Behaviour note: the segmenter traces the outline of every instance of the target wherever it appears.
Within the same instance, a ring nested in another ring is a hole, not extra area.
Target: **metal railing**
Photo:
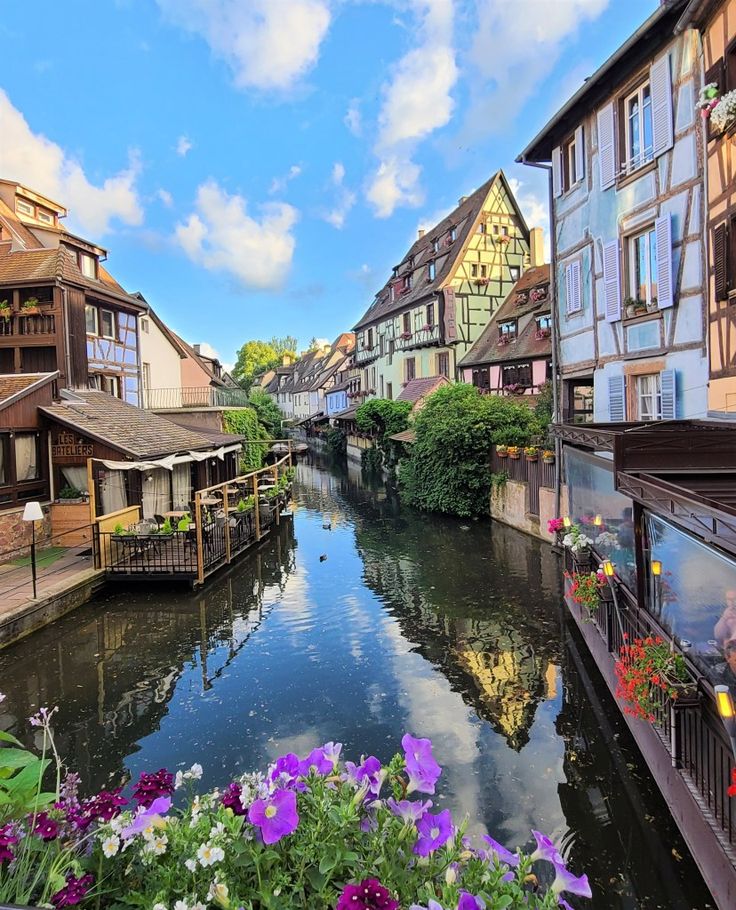
[[[209,407],[216,408],[244,407],[249,405],[248,393],[242,389],[221,388],[206,386],[204,387],[157,388],[143,390],[144,408],[154,410],[166,410]]]

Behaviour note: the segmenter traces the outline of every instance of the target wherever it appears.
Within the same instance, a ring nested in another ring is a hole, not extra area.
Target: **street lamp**
[[[736,713],[732,696],[729,687],[725,685],[718,685],[714,687],[717,709],[725,730],[729,738],[734,756],[736,759]]]
[[[37,599],[37,580],[36,561],[35,538],[35,522],[44,518],[40,503],[36,501],[26,503],[23,514],[22,520],[31,523],[32,531],[31,557],[33,593],[33,598]]]

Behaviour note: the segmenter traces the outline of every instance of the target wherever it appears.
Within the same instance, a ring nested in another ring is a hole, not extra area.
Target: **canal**
[[[607,693],[562,607],[559,563],[547,546],[502,525],[441,519],[404,510],[387,490],[363,484],[358,470],[304,462],[298,469],[294,515],[261,549],[198,592],[158,585],[114,590],[0,654],[0,727],[33,742],[25,720],[42,705],[59,705],[57,730],[61,753],[90,789],[165,766],[175,770],[201,761],[208,787],[227,782],[232,774],[262,767],[285,750],[303,753],[329,739],[343,742],[348,757],[371,753],[384,760],[397,751],[404,731],[432,738],[443,772],[436,801],[470,817],[471,831],[489,832],[508,846],[529,845],[532,826],[556,837],[573,869],[589,873],[594,900],[573,905],[598,910],[641,908],[705,910],[713,905],[697,870]]]

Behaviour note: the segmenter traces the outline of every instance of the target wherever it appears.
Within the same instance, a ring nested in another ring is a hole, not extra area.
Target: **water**
[[[0,707],[0,726],[33,742],[24,720],[42,705],[60,705],[57,727],[61,752],[91,789],[164,766],[174,769],[202,762],[207,787],[227,782],[233,773],[258,768],[288,749],[301,753],[329,739],[342,741],[349,758],[366,752],[388,760],[405,731],[432,738],[443,772],[436,801],[468,815],[472,832],[489,832],[509,846],[528,845],[534,826],[558,838],[573,869],[590,874],[596,910],[650,908],[701,910],[713,906],[702,880],[631,740],[561,604],[559,567],[549,547],[501,525],[440,519],[403,510],[387,491],[363,486],[358,473],[303,463],[299,468],[294,522],[285,522],[277,536],[199,593],[165,585],[114,590],[0,655],[0,688],[8,697]]]

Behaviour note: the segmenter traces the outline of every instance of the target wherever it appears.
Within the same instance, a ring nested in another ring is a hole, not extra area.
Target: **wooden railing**
[[[249,405],[248,393],[242,389],[218,388],[210,386],[202,387],[164,388],[144,389],[144,408],[154,410],[170,410],[182,408],[211,407],[244,407]]]
[[[543,461],[540,453],[536,461],[528,461],[522,452],[520,458],[514,459],[509,457],[501,458],[494,449],[491,459],[491,471],[497,474],[506,473],[510,480],[528,484],[529,490],[529,513],[533,515],[539,515],[539,487],[554,489],[555,483],[555,463],[547,463]]]

